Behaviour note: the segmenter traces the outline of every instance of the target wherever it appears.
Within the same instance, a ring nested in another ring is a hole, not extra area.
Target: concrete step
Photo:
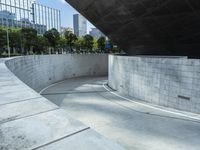
[[[44,146],[36,149],[40,150],[123,150],[125,149],[114,142],[108,140],[93,130],[91,129],[87,129],[89,130],[84,130],[84,131],[69,137]]]
[[[46,99],[42,97],[42,98],[31,99],[24,101],[17,102],[3,105],[0,105],[0,124],[3,123],[17,119],[18,119],[29,116],[35,115],[41,113],[42,113],[53,110],[58,109],[58,107],[50,102]]]
[[[88,127],[83,124],[80,122],[75,120],[68,116],[68,115],[64,110],[60,109],[58,110],[51,111],[44,113],[43,113],[29,117],[8,122],[0,125],[0,149],[18,150],[33,149],[42,145],[44,145],[52,142],[80,131],[87,129]]]

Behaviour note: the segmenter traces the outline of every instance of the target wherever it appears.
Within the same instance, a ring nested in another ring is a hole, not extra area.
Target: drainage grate
[[[189,97],[178,95],[178,98],[190,101],[190,97]]]

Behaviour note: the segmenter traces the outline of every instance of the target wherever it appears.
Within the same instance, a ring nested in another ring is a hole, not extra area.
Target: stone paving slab
[[[41,97],[39,94],[35,93],[31,92],[33,91],[26,90],[25,91],[9,92],[5,92],[4,94],[0,94],[0,105],[11,103],[15,102],[22,101],[29,99],[35,99]]]
[[[33,116],[9,122],[0,125],[0,149],[6,149],[4,148],[11,150],[16,149],[18,150],[31,149],[42,145],[53,141],[66,136],[80,131],[81,130],[88,128],[88,127],[78,121],[74,120],[75,119],[70,118],[64,110],[59,109],[59,110],[50,111],[50,112],[43,113]]]
[[[108,150],[116,150],[116,149],[120,150],[124,150],[125,149],[121,147],[117,144],[111,141],[108,141],[107,139],[100,135],[96,132],[90,129],[85,131],[70,137],[66,139],[61,140],[46,146],[40,148],[37,150],[91,150],[103,150],[101,149]]]
[[[19,101],[23,101],[28,99],[32,99],[41,97],[41,95],[40,95],[33,90],[29,87],[26,85],[21,81],[6,67],[4,63],[0,63],[0,105],[11,103]]]
[[[2,87],[4,88],[0,88],[1,91],[0,94],[14,93],[22,92],[27,91],[31,92],[30,91],[29,88],[21,86],[9,86],[11,87],[7,86]]]
[[[28,116],[29,116],[43,112],[49,111],[51,110],[58,109],[58,107],[54,104],[53,104],[46,99],[44,98],[38,98],[36,99],[31,99],[26,101],[22,101],[9,104],[1,105],[0,106],[0,123],[4,123],[13,120]]]

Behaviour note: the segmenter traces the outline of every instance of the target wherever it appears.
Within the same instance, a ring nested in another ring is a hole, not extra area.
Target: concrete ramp
[[[93,130],[89,127],[78,121],[70,117],[66,112],[50,102],[21,81],[9,70],[5,64],[5,62],[13,61],[15,59],[26,59],[23,57],[18,58],[14,58],[9,60],[1,59],[0,64],[0,150],[20,150],[31,149],[54,150],[113,150],[123,150],[125,149],[116,143],[105,138]],[[29,64],[29,71],[35,67]],[[28,72],[24,73],[24,77]],[[58,58],[60,56],[54,56]],[[45,57],[46,60],[49,57]],[[17,69],[21,68],[14,68]]]

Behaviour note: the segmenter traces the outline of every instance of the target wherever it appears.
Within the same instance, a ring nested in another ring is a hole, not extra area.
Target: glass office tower
[[[33,20],[33,24],[35,25],[35,29],[41,34],[43,34],[46,30],[54,28],[57,29],[60,33],[61,23],[61,14],[59,10],[55,9],[42,5],[35,3],[32,4]]]
[[[38,34],[43,34],[48,30],[52,28],[56,28],[59,32],[60,30],[61,22],[60,11],[56,9],[51,8],[36,3],[35,0],[0,0],[0,26],[5,26],[18,28],[29,27],[36,29],[38,32]]]
[[[75,14],[73,17],[74,30],[74,34],[79,37],[81,37],[87,34],[87,21],[83,16],[79,14]]]

